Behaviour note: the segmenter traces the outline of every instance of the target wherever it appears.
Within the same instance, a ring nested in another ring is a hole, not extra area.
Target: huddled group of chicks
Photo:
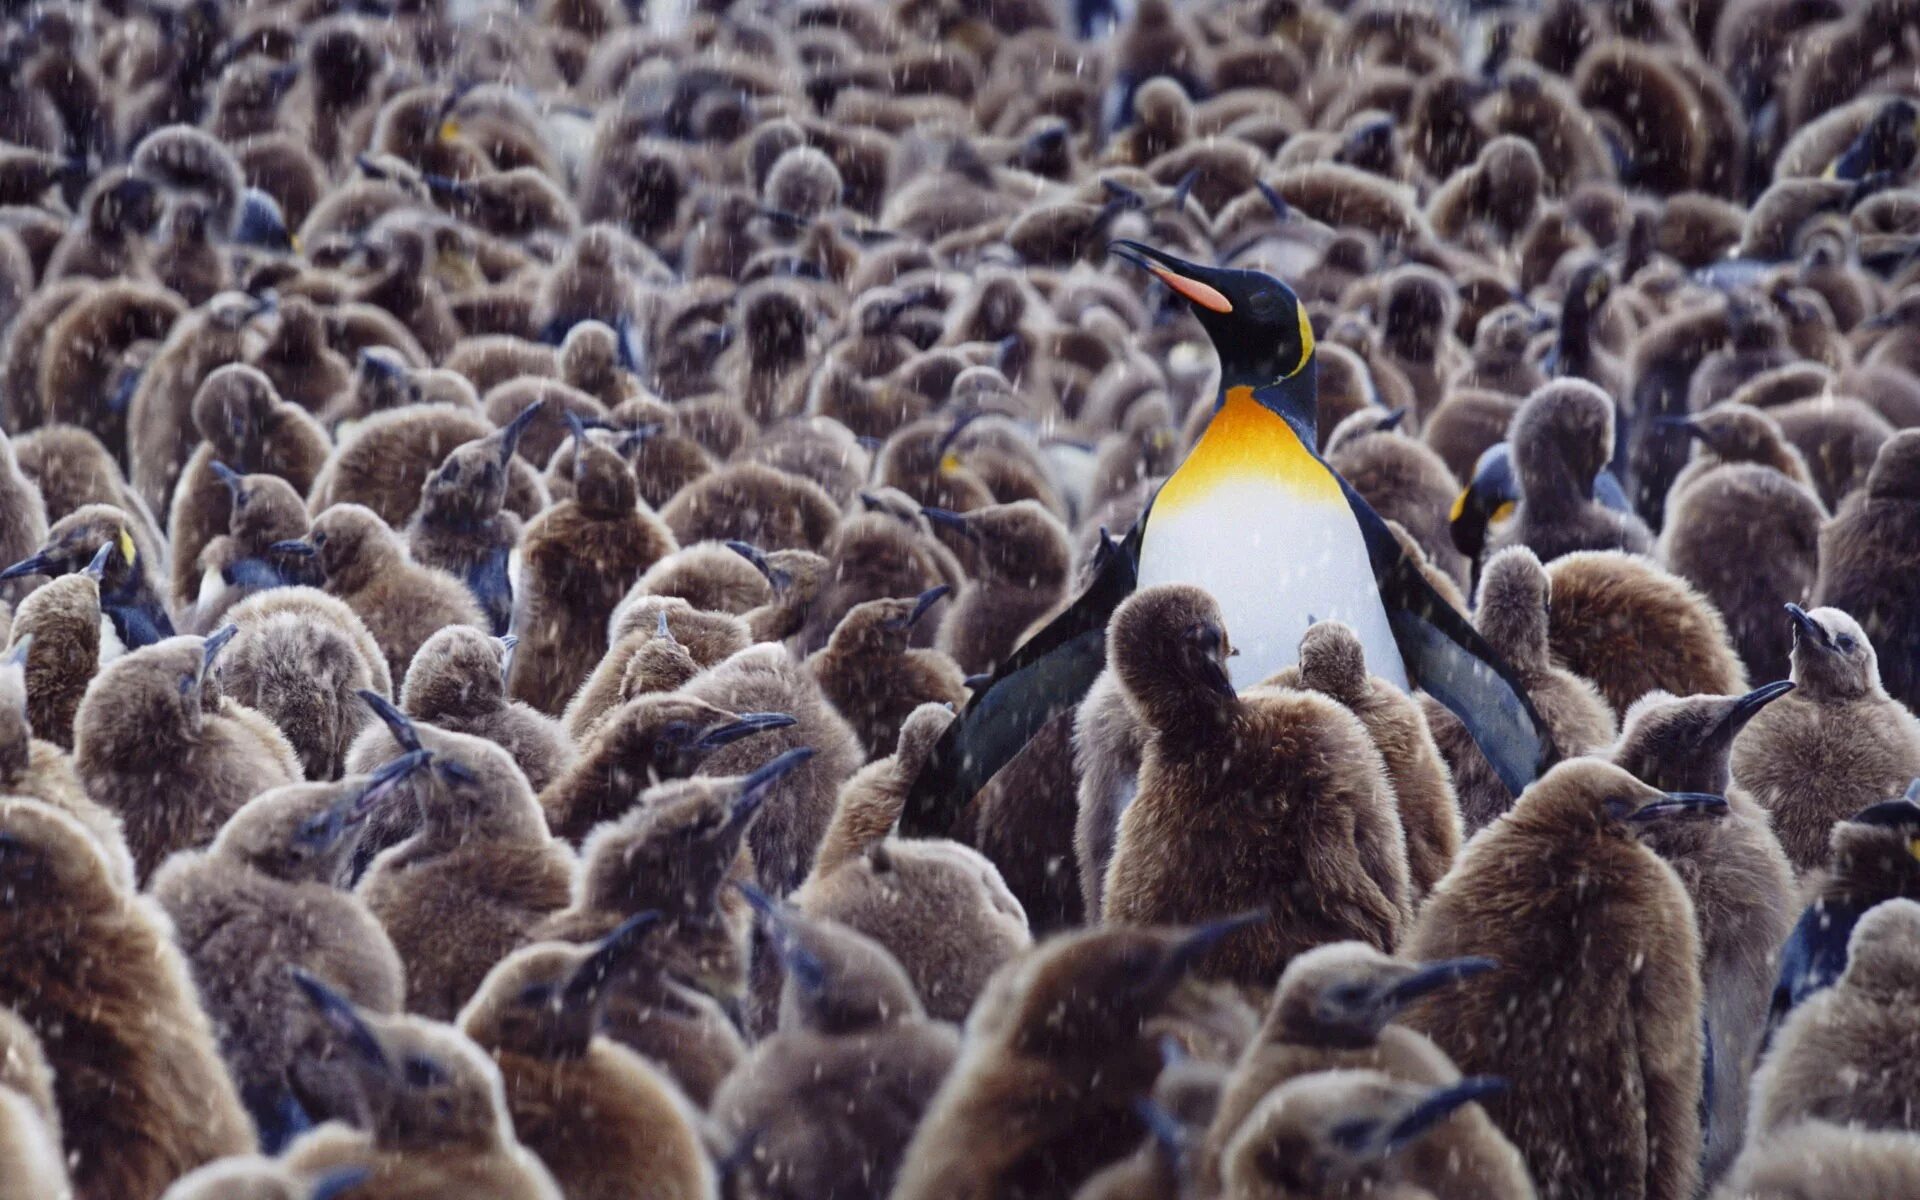
[[[1398,0],[804,0],[625,7],[610,0],[45,0],[0,10],[0,790],[0,1198],[100,1200],[1028,1200],[1913,1199],[1920,1191],[1920,522],[1920,8],[1909,0],[1565,0],[1452,8]],[[1561,761],[1516,797],[1448,708],[1373,677],[1352,629],[1316,623],[1281,676],[1236,693],[1218,599],[1190,586],[1141,588],[1112,617],[1100,681],[956,814],[914,805],[914,785],[971,693],[1091,581],[1215,412],[1216,356],[1177,295],[1105,250],[1117,238],[1276,275],[1306,304],[1318,374],[1318,447],[1524,687]]]

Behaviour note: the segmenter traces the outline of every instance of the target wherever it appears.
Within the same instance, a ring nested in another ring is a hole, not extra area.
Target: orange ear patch
[[[1170,288],[1192,303],[1215,313],[1228,314],[1233,311],[1232,305],[1225,295],[1213,287],[1203,282],[1182,276],[1159,264],[1148,263],[1143,265]]]

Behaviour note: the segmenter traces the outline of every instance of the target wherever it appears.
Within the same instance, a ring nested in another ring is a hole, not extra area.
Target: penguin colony
[[[0,10],[0,1200],[1314,1200],[1912,1200],[1920,1195],[1920,66],[1920,12],[1899,0],[1420,4],[1397,0],[810,0],[645,6],[608,0],[49,0]]]

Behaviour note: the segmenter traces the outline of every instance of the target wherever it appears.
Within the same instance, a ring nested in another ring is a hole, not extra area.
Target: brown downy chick
[[[574,741],[584,743],[609,713],[627,701],[646,694],[676,691],[701,672],[754,644],[744,620],[729,614],[699,611],[676,597],[640,597],[621,602],[612,622],[613,643],[560,717]]]
[[[1300,642],[1299,662],[1263,682],[1262,687],[1296,688],[1326,695],[1358,716],[1382,758],[1405,833],[1411,903],[1416,907],[1452,867],[1462,839],[1459,806],[1447,768],[1418,705],[1392,685],[1367,673],[1363,647],[1351,628],[1338,622],[1324,621],[1311,626]]]
[[[269,1152],[276,1152],[308,1126],[335,1114],[309,1110],[313,1088],[324,1088],[323,1038],[287,969],[296,966],[311,972],[366,1009],[391,1015],[401,1011],[406,987],[401,962],[382,928],[361,900],[345,889],[349,864],[366,820],[407,776],[430,765],[424,752],[398,758],[373,775],[349,777],[335,783],[302,783],[267,791],[239,809],[208,848],[174,855],[155,873],[150,894],[170,917],[238,1089]]]
[[[909,791],[938,741],[956,715],[946,704],[928,703],[916,708],[901,725],[895,747],[891,755],[873,760],[849,778],[840,790],[832,819],[817,851],[810,879],[827,876],[894,833]]]
[[[89,505],[106,505],[120,509],[132,522],[146,544],[157,547],[163,544],[163,532],[149,510],[130,486],[117,463],[95,436],[75,426],[57,425],[38,428],[13,440],[13,449],[23,475],[38,488],[45,501],[49,521],[56,522]]]
[[[401,690],[400,707],[411,717],[447,731],[482,738],[506,749],[537,794],[571,768],[575,758],[575,745],[556,720],[506,696],[504,676],[518,645],[512,637],[494,638],[470,626],[448,626],[424,642]],[[377,726],[364,729],[347,757],[349,770],[367,770],[399,751],[388,730]]]
[[[54,249],[40,274],[45,282],[78,276],[106,280],[147,275],[143,242],[160,218],[161,202],[156,185],[121,168],[96,176],[81,200],[79,219]]]
[[[50,1066],[77,1198],[88,1200],[156,1197],[174,1178],[210,1160],[254,1149],[253,1131],[218,1056],[211,1032],[163,912],[119,883],[94,840],[75,821],[34,800],[0,802],[0,875],[10,902],[5,908],[6,965],[0,968],[0,1004],[10,1008],[39,1038]]]
[[[778,1032],[762,1041],[715,1095],[712,1111],[733,1166],[732,1194],[801,1200],[823,1196],[885,1200],[913,1131],[960,1053],[960,1039],[950,1025],[928,1020],[906,973],[882,946],[848,928],[800,915],[754,890],[747,893],[760,911],[784,970]]]
[[[1448,383],[1449,392],[1465,388],[1478,388],[1522,398],[1531,394],[1547,382],[1545,374],[1529,355],[1532,338],[1539,330],[1536,316],[1519,303],[1496,308],[1481,320],[1475,332],[1471,360]]]
[[[195,419],[195,403],[204,380],[219,367],[244,361],[257,338],[252,325],[267,309],[267,303],[240,292],[225,292],[173,322],[169,333],[140,374],[127,408],[127,465],[132,485],[153,512],[169,512],[174,485],[191,457],[199,434]]]
[[[289,1168],[312,1175],[359,1168],[362,1181],[341,1191],[335,1200],[374,1200],[386,1197],[486,1196],[493,1200],[561,1200],[562,1193],[538,1158],[515,1140],[499,1069],[480,1048],[453,1027],[414,1016],[387,1016],[364,1011],[315,976],[296,969],[294,980],[338,1047],[339,1061],[351,1071],[365,1118],[364,1129],[329,1122],[291,1145],[282,1158]]]
[[[1274,992],[1258,1036],[1232,1068],[1198,1154],[1198,1177],[1204,1186],[1218,1187],[1223,1155],[1262,1099],[1288,1080],[1326,1070],[1374,1070],[1406,1083],[1439,1087],[1459,1081],[1461,1073],[1426,1036],[1392,1022],[1418,999],[1494,968],[1490,959],[1468,958],[1422,963],[1391,957],[1360,942],[1338,942],[1308,950],[1290,963]],[[1490,1186],[1498,1181],[1468,1176],[1457,1181],[1460,1186]]]
[[[1138,779],[1147,730],[1117,674],[1109,667],[1100,674],[1073,715],[1072,735],[1077,808],[1073,848],[1081,876],[1083,912],[1095,916],[1102,910],[1106,878],[1113,854],[1121,815],[1137,794]]]
[[[488,970],[510,951],[525,943],[542,920],[567,906],[575,873],[574,857],[564,844],[549,836],[541,808],[507,751],[483,739],[417,724],[376,693],[361,696],[386,724],[403,751],[429,750],[433,765],[409,789],[417,824],[410,837],[379,851],[355,890],[386,929],[407,970],[409,1011],[426,1016],[450,1016],[469,1000]]]
[[[826,542],[838,518],[839,508],[823,488],[807,479],[755,462],[736,462],[692,480],[661,508],[660,517],[681,543],[703,540],[743,540],[771,548],[818,548]]]
[[[0,432],[0,556],[9,564],[27,558],[47,540],[49,516],[46,504],[40,489],[33,480],[22,473],[11,438]],[[17,608],[34,586],[30,578],[0,583],[0,601]]]
[[[1889,1200],[1920,1193],[1920,1139],[1904,1131],[1850,1128],[1818,1121],[1803,1121],[1779,1130],[1743,1154],[1717,1196],[1731,1200]]]
[[[1792,691],[1754,717],[1733,744],[1733,780],[1769,813],[1772,826],[1796,871],[1805,872],[1828,862],[1832,827],[1885,797],[1900,794],[1920,771],[1920,722],[1880,686],[1876,648],[1853,618],[1834,607],[1806,611],[1790,604],[1786,607],[1793,626]]]
[[[1430,447],[1398,431],[1405,411],[1368,408],[1341,421],[1324,446],[1328,463],[1384,518],[1397,523],[1415,537],[1431,561],[1463,588],[1468,586],[1472,564],[1455,546],[1448,530],[1449,505],[1459,489],[1444,461]]]
[[[1549,576],[1529,549],[1516,546],[1491,558],[1481,577],[1474,624],[1518,679],[1560,753],[1568,758],[1592,753],[1611,743],[1617,734],[1616,716],[1593,684],[1556,663],[1548,641],[1552,586]],[[1450,768],[1465,833],[1471,836],[1511,806],[1514,798],[1453,714],[1425,695],[1420,703],[1441,753]]]
[[[987,672],[1014,652],[1033,623],[1050,614],[1065,596],[1072,556],[1063,525],[1037,501],[1023,500],[1011,504],[991,505],[962,515],[938,509],[922,509],[938,530],[950,530],[971,574],[940,626],[938,643],[966,673]]]
[[[72,749],[75,715],[86,688],[100,666],[104,636],[112,631],[100,610],[98,577],[87,570],[47,582],[22,601],[13,615],[9,635],[15,648],[30,640],[25,661],[26,713],[35,736],[66,750]]]
[[[494,636],[506,634],[513,614],[508,564],[523,531],[518,516],[504,508],[514,455],[520,435],[542,406],[538,399],[497,432],[452,450],[423,484],[421,502],[404,534],[413,560],[461,579],[485,612]]]
[[[612,710],[581,741],[576,759],[539,793],[548,825],[557,836],[579,845],[601,823],[617,819],[630,810],[640,791],[663,782],[686,778],[702,767],[709,757],[735,741],[794,724],[792,717],[784,713],[754,712],[736,714],[677,692],[640,695]]]
[[[624,922],[592,948],[543,943],[517,951],[492,970],[457,1023],[499,1065],[506,1087],[506,1107],[519,1141],[543,1161],[568,1200],[709,1200],[717,1194],[714,1168],[701,1142],[702,1117],[671,1080],[633,1051],[598,1032],[605,1001],[628,960],[644,944],[660,914],[645,911]]]
[[[558,715],[607,648],[609,619],[621,598],[651,565],[678,548],[672,533],[638,500],[634,472],[614,450],[589,440],[585,427],[569,412],[575,446],[573,498],[553,506],[529,524],[523,536],[514,599],[514,628],[522,640],[509,681],[510,694],[549,714]]]
[[[809,618],[814,602],[828,585],[829,560],[812,551],[799,549],[778,550],[768,553],[740,542],[729,542],[729,548],[749,561],[760,571],[770,589],[768,601],[742,614],[750,635],[755,642],[782,641],[799,635]]]
[[[1381,354],[1384,359],[1406,376],[1413,389],[1415,421],[1421,421],[1442,402],[1445,382],[1466,362],[1450,332],[1455,322],[1455,289],[1449,280],[1431,268],[1412,266],[1397,270],[1381,282]]]
[[[74,818],[96,841],[119,882],[131,889],[134,881],[133,866],[119,817],[90,798],[70,757],[60,747],[34,736],[28,690],[34,633],[23,632],[0,660],[0,794],[38,800]]]
[[[1513,519],[1490,533],[1489,550],[1494,552],[1511,545],[1527,545],[1544,563],[1578,550],[1622,549],[1636,554],[1651,551],[1653,537],[1637,516],[1615,512],[1594,500],[1594,478],[1612,457],[1614,438],[1614,401],[1597,387],[1579,380],[1553,382],[1532,395],[1514,417],[1510,438],[1521,497]]]
[[[91,798],[121,817],[138,877],[143,882],[171,852],[207,844],[235,811],[255,794],[301,780],[301,765],[283,736],[257,713],[219,696],[204,678],[213,659],[237,630],[231,627],[212,638],[175,637],[130,653],[105,667],[90,684],[75,717],[74,760]]]
[[[1280,1086],[1252,1112],[1225,1151],[1224,1195],[1235,1200],[1326,1200],[1357,1195],[1498,1200],[1531,1200],[1535,1194],[1518,1150],[1485,1116],[1481,1105],[1507,1091],[1506,1080],[1481,1075],[1437,1087],[1400,1081],[1380,1072],[1340,1070],[1307,1076]],[[1461,1176],[1478,1181],[1462,1187]]]
[[[898,1200],[1069,1195],[1094,1172],[1131,1152],[1146,1132],[1134,1103],[1148,1092],[1161,1067],[1160,1051],[1144,1030],[1202,957],[1247,920],[1238,918],[1182,933],[1156,929],[1105,928],[1057,936],[998,975],[970,1018],[964,1050],[908,1145],[893,1196]]]
[[[1272,986],[1290,957],[1316,944],[1352,938],[1390,950],[1410,919],[1406,844],[1381,759],[1357,717],[1331,700],[1312,693],[1260,689],[1236,696],[1223,665],[1230,649],[1217,605],[1200,589],[1176,585],[1143,589],[1125,601],[1110,623],[1109,650],[1115,672],[1147,729],[1137,795],[1123,813],[1105,888],[1104,920],[1133,925],[1191,921],[1264,906],[1271,918],[1226,943],[1200,965],[1206,975],[1264,989]]]
[[[920,705],[930,702],[961,706],[968,700],[963,673],[953,659],[940,651],[909,648],[912,626],[949,591],[943,584],[913,599],[869,601],[853,608],[835,631],[826,648],[808,658],[805,664],[829,701],[853,727],[869,761],[892,755],[903,722]]]
[[[412,562],[398,535],[370,509],[356,504],[337,504],[317,515],[304,542],[279,544],[275,549],[290,554],[309,554],[318,561],[326,591],[344,601],[364,622],[378,644],[394,680],[403,682],[409,663],[429,636],[448,625],[462,624],[485,630],[488,620],[464,584],[448,573]]]
[[[206,544],[229,525],[233,499],[230,487],[212,468],[216,461],[243,475],[264,474],[281,477],[299,494],[305,496],[333,450],[323,428],[300,407],[280,400],[266,376],[251,366],[232,364],[213,370],[201,385],[193,401],[192,418],[201,438],[176,483],[167,528],[172,565],[173,606],[183,609],[195,602],[200,581],[200,555]]]
[[[1690,809],[1639,824],[1639,838],[1672,866],[1692,900],[1701,946],[1708,1061],[1703,1175],[1710,1183],[1724,1173],[1739,1150],[1744,1131],[1752,1063],[1758,1057],[1777,972],[1779,952],[1790,932],[1796,898],[1793,871],[1762,810],[1742,790],[1731,786],[1729,758],[1735,737],[1764,707],[1793,689],[1783,681],[1737,697],[1672,698],[1655,693],[1631,709],[1610,760],[1656,788],[1726,795],[1726,810]]]
[[[394,412],[375,414],[341,437],[338,448],[309,493],[309,510],[316,513],[341,502],[364,504],[394,527],[403,529],[420,503],[425,482],[453,448],[497,433],[496,426],[481,414],[446,401],[411,405]],[[528,520],[547,505],[538,473],[526,462],[510,464],[506,508]]]
[[[1898,897],[1877,905],[1860,918],[1849,939],[1846,966],[1837,983],[1799,1005],[1781,1028],[1754,1080],[1754,1111],[1749,1134],[1758,1142],[1797,1121],[1811,1119],[1864,1128],[1915,1132],[1920,1088],[1911,1023],[1903,1019],[1920,987],[1920,963],[1915,950],[1920,929],[1920,904]]]
[[[266,375],[282,398],[312,413],[319,413],[329,402],[353,386],[353,372],[348,360],[329,345],[321,312],[310,299],[296,294],[283,297],[277,307],[277,320],[270,336],[250,363]]]
[[[38,1038],[21,1018],[9,1010],[0,1010],[0,1177],[5,1179],[11,1195],[23,1200],[72,1200],[73,1193],[63,1152],[60,1122],[55,1099],[52,1071]]]
[[[942,583],[960,589],[968,579],[952,552],[919,523],[917,509],[907,500],[905,512],[896,512],[890,502],[898,493],[862,493],[857,510],[845,516],[821,550],[829,565],[822,587],[797,638],[796,652],[812,654],[825,646],[833,630],[853,606],[866,601],[921,593]],[[913,645],[932,646],[939,627],[923,624],[916,627]]]
[[[152,255],[151,266],[160,283],[181,296],[191,305],[199,306],[232,284],[231,271],[214,241],[215,233],[211,226],[215,217],[203,203],[176,200],[171,206],[159,229]]]
[[[1884,674],[1887,693],[1912,708],[1920,699],[1920,668],[1915,667],[1913,648],[1920,639],[1920,625],[1916,624],[1915,568],[1920,565],[1920,435],[1904,431],[1885,442],[1870,471],[1863,494],[1841,510],[1821,533],[1820,576],[1815,586],[1813,602],[1853,613],[1877,644],[1886,647]]]
[[[1674,871],[1637,840],[1635,825],[1678,808],[1724,806],[1723,798],[1660,792],[1616,767],[1594,760],[1571,760],[1552,769],[1522,795],[1512,810],[1467,844],[1458,867],[1425,905],[1402,952],[1421,959],[1478,955],[1496,960],[1498,967],[1407,1013],[1407,1024],[1431,1037],[1466,1074],[1498,1066],[1513,1081],[1510,1093],[1487,1102],[1488,1113],[1521,1150],[1537,1183],[1548,1195],[1599,1188],[1604,1194],[1677,1200],[1694,1194],[1699,1168],[1702,1052],[1699,947],[1691,904]],[[1570,1089],[1566,1081],[1575,1069],[1583,1081],[1613,1081]],[[1615,1104],[1602,1121],[1595,1105]]]
[[[253,594],[283,586],[318,587],[323,581],[315,558],[273,549],[278,543],[303,541],[311,529],[305,502],[286,480],[271,474],[241,475],[217,460],[209,465],[212,473],[225,487],[230,497],[226,532],[207,541],[198,558],[199,588],[182,622],[195,632],[219,628],[227,612]]]
[[[747,543],[701,542],[681,549],[659,561],[642,576],[633,589],[641,594],[681,598],[697,609],[740,616],[766,603],[772,595],[771,578],[755,565],[754,556],[766,557]]]

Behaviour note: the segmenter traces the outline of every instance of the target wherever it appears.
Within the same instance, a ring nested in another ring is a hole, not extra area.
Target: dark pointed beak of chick
[[[391,1072],[391,1064],[377,1036],[350,1001],[318,978],[297,966],[289,967],[290,975],[320,1018],[343,1044],[353,1052],[363,1065],[384,1072]]]
[[[1795,684],[1788,680],[1781,680],[1753,689],[1735,701],[1719,724],[1719,730],[1731,734],[1736,734],[1768,704],[1794,690]]]
[[[570,1005],[594,1003],[605,983],[646,943],[651,932],[662,920],[662,914],[655,910],[645,910],[629,918],[602,939],[591,953],[575,967],[563,990],[564,1002]]]
[[[1821,624],[1797,604],[1788,603],[1784,606],[1795,627],[1796,641],[1806,639],[1824,648],[1832,648],[1832,638]]]
[[[1702,793],[1673,792],[1667,794],[1663,800],[1642,806],[1624,818],[1630,823],[1641,824],[1671,818],[1713,818],[1724,814],[1729,806],[1724,796]]]
[[[102,582],[112,557],[118,553],[118,548],[113,541],[108,541],[97,550],[87,566],[80,572],[94,579],[97,583]]]
[[[1168,947],[1159,966],[1136,983],[1136,991],[1149,995],[1168,992],[1192,969],[1195,964],[1233,934],[1266,923],[1271,917],[1267,910],[1259,909],[1210,922],[1196,927]]]
[[[534,401],[521,410],[501,431],[500,463],[504,466],[510,463],[516,451],[518,442],[525,430],[544,405],[544,398]]]
[[[771,795],[775,785],[814,756],[814,748],[802,746],[788,750],[742,778],[740,791],[733,804],[732,811],[727,824],[730,829],[744,828]]]
[[[239,633],[237,625],[230,624],[203,640],[203,671],[210,668],[220,652]]]
[[[1464,1106],[1505,1092],[1510,1086],[1505,1079],[1491,1075],[1464,1078],[1456,1083],[1439,1088],[1429,1094],[1388,1128],[1381,1152],[1390,1153],[1413,1142]]]
[[[231,496],[237,500],[242,490],[244,483],[244,477],[220,461],[214,461],[210,463],[210,468],[214,474],[227,488]]]
[[[1420,968],[1387,989],[1384,997],[1394,1012],[1400,1011],[1419,998],[1467,979],[1494,971],[1499,964],[1490,958],[1476,956],[1442,960],[1422,964]]]
[[[755,911],[768,933],[789,978],[806,990],[816,992],[826,985],[828,972],[817,956],[807,950],[796,935],[791,917],[782,905],[753,884],[743,880],[733,885]]]
[[[764,552],[752,544],[737,540],[729,540],[725,542],[726,547],[753,565],[776,591],[781,589],[791,582],[790,576],[774,567]]]
[[[910,629],[921,619],[932,606],[951,592],[951,586],[942,584],[927,590],[919,595],[912,610],[903,616],[895,619],[892,623],[895,628]]]
[[[35,575],[56,575],[64,573],[61,560],[45,551],[41,551],[0,571],[0,581]]]
[[[743,713],[732,720],[710,728],[695,744],[703,751],[714,751],[732,743],[765,731],[789,727],[796,723],[796,718],[788,714],[778,713]]]
[[[363,820],[378,808],[407,780],[430,765],[432,761],[431,752],[421,749],[409,751],[384,764],[374,771],[354,799],[350,815],[355,820]]]
[[[324,1173],[315,1178],[307,1195],[307,1200],[337,1200],[358,1188],[372,1176],[373,1169],[364,1165],[334,1169]]]
[[[1655,424],[1676,430],[1686,436],[1712,448],[1713,443],[1704,427],[1691,415],[1662,415],[1654,418]]]
[[[316,556],[318,552],[316,547],[309,541],[302,539],[291,539],[272,543],[269,548],[273,553],[309,558]]]
[[[395,741],[405,752],[420,751],[423,747],[412,719],[385,697],[369,689],[361,689],[357,693],[360,697],[386,725]]]
[[[405,367],[397,362],[389,361],[386,356],[374,354],[367,350],[362,350],[358,356],[358,367],[363,374],[385,380],[390,380],[404,377],[407,373]]]
[[[1227,314],[1233,312],[1233,305],[1227,294],[1216,285],[1217,269],[1186,261],[1138,242],[1119,240],[1109,244],[1108,251],[1152,274],[1170,289],[1196,307],[1218,314]]]
[[[1383,432],[1395,430],[1403,423],[1408,413],[1408,408],[1402,407],[1390,410],[1378,419],[1376,430]]]
[[[978,540],[980,536],[979,532],[971,528],[964,515],[947,509],[923,506],[920,511],[927,520],[934,525],[948,529],[970,540]]]

